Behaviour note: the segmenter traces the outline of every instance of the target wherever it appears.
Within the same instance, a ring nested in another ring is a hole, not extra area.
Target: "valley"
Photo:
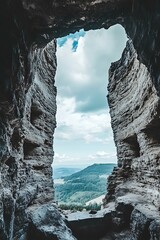
[[[87,167],[68,176],[64,176],[62,175],[66,173],[64,172],[69,172],[70,170],[63,171],[61,176],[57,174],[55,169],[55,175],[60,177],[57,179],[55,179],[55,185],[56,199],[59,205],[60,204],[64,204],[71,205],[69,204],[82,205],[87,205],[97,203],[95,204],[100,204],[102,203],[102,199],[106,192],[107,184],[107,176],[110,175],[113,169],[116,165],[114,164],[94,164],[92,165]]]

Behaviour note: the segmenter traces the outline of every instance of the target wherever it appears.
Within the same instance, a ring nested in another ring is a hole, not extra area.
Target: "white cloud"
[[[79,156],[80,157],[75,157],[77,158],[64,154],[60,154],[56,153],[54,159],[53,166],[62,165],[75,165],[82,166],[80,165],[86,166],[90,165],[94,163],[116,163],[116,154],[114,152],[110,153],[103,151],[98,151],[100,152],[96,152],[96,153],[84,156],[84,160]]]
[[[85,34],[76,35],[76,39],[78,39],[78,46],[73,53],[73,46],[74,36],[62,39],[61,47],[58,47],[57,55],[58,65],[56,78],[56,82],[58,93],[57,104],[58,102],[57,121],[57,128],[55,136],[55,149],[56,153],[54,162],[62,164],[91,164],[94,162],[116,162],[115,150],[110,122],[110,116],[108,112],[107,100],[106,99],[107,92],[108,72],[111,62],[119,59],[124,48],[127,39],[123,29],[119,25],[106,30],[103,29],[95,31],[90,31]],[[86,149],[90,146],[89,150]]]
[[[69,38],[65,44],[61,47],[58,47],[57,53],[58,65],[56,80],[56,84],[58,87],[58,91],[59,95],[67,97],[75,97],[77,104],[77,110],[84,112],[94,111],[94,110],[106,108],[107,104],[106,97],[107,92],[108,72],[111,62],[119,59],[124,48],[126,43],[126,36],[122,27],[118,26],[114,26],[108,30],[103,29],[99,30],[90,31],[86,32],[85,36],[79,38],[78,47],[75,53],[72,51],[72,47],[73,39]]]
[[[54,158],[54,160],[52,166],[67,165],[75,165],[73,164],[77,165],[80,160],[80,159],[81,158],[77,157],[70,156],[66,154],[60,154],[56,152]],[[82,164],[84,163],[80,164],[80,165],[84,165]]]
[[[87,113],[75,112],[76,106],[76,99],[72,97],[73,98],[65,98],[59,97],[57,101],[58,102],[57,119],[57,137],[64,139],[82,139],[87,142],[96,141],[100,141],[98,137],[101,133],[106,132],[111,129],[110,128],[110,117],[109,113],[105,112]]]
[[[104,159],[104,160],[112,158],[116,158],[116,153],[114,152],[109,153],[111,152],[99,151],[94,154],[89,156],[91,160],[92,159]]]

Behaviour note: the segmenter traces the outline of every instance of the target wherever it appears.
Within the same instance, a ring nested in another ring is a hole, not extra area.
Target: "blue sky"
[[[106,97],[107,93],[108,75],[108,70],[112,62],[116,61],[119,59],[126,44],[127,38],[123,28],[119,25],[116,25],[107,30],[103,29],[85,32],[84,29],[80,31],[57,40],[58,45],[57,52],[57,59],[58,65],[56,77],[56,84],[58,92],[57,101],[57,128],[55,133],[54,146],[55,156],[53,166],[86,166],[95,163],[116,163],[116,151],[113,140],[112,131],[110,124],[109,110]]]

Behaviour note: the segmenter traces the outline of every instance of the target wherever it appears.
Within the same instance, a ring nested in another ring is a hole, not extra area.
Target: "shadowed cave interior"
[[[33,240],[76,239],[66,225],[67,224],[74,232],[76,228],[78,239],[93,239],[93,235],[97,239],[159,240],[160,224],[160,215],[159,211],[160,201],[160,173],[159,168],[160,164],[159,147],[159,122],[160,110],[159,101],[160,83],[159,78],[160,74],[159,65],[160,60],[159,37],[160,4],[158,0],[153,3],[144,0],[80,1],[65,1],[61,2],[55,1],[19,0],[11,1],[7,0],[1,2],[0,15],[1,36],[0,45],[0,139],[1,176],[0,181],[0,239],[5,240]],[[105,198],[106,210],[84,221],[83,217],[79,217],[78,221],[73,218],[64,219],[54,203],[51,165],[53,157],[53,136],[56,125],[56,96],[57,92],[54,82],[54,78],[57,66],[56,55],[56,45],[55,38],[61,37],[83,28],[87,30],[92,29],[107,28],[118,23],[121,24],[130,38],[120,60],[112,64],[109,72],[108,99],[111,117],[111,121],[118,158],[118,167],[114,169],[108,180],[108,192]],[[105,232],[96,230],[97,223],[105,227]]]

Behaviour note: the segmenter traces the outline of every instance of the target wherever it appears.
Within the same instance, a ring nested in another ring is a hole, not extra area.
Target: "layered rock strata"
[[[134,49],[131,41],[129,41],[121,59],[117,62],[112,64],[109,75],[108,98],[110,109],[112,127],[114,134],[114,138],[117,149],[118,163],[118,168],[114,170],[113,175],[117,175],[116,180],[119,187],[121,184],[127,188],[128,180],[132,183],[128,185],[128,191],[132,192],[132,187],[137,189],[137,193],[146,193],[145,200],[148,195],[149,202],[153,202],[158,208],[160,206],[159,183],[160,176],[159,167],[159,154],[160,140],[158,131],[159,127],[159,117],[160,111],[159,98],[156,90],[152,82],[150,74],[145,66],[137,60],[137,55]],[[109,187],[109,192],[108,197],[114,198],[114,187]],[[120,195],[123,194],[123,187],[122,187]],[[115,190],[115,197],[119,196]],[[111,175],[109,179],[113,179]]]
[[[87,0],[83,1],[79,0],[75,1],[67,0],[60,1],[54,0],[12,0],[1,1],[0,14],[1,37],[0,43],[0,157],[0,239],[5,240],[18,239],[22,240],[39,238],[40,234],[47,239],[73,239],[61,216],[54,214],[58,210],[52,205],[54,197],[51,173],[51,165],[53,154],[53,135],[56,124],[55,120],[56,106],[56,89],[54,85],[54,79],[56,68],[56,60],[55,55],[56,49],[55,38],[65,35],[81,28],[89,29],[106,28],[117,23],[123,24],[127,33],[132,40],[133,44],[129,43],[120,61],[112,65],[110,72],[109,99],[115,142],[117,147],[118,161],[118,169],[115,169],[109,181],[108,194],[106,198],[106,202],[115,200],[119,202],[119,197],[125,203],[127,194],[136,194],[129,206],[129,215],[125,215],[125,208],[118,208],[123,204],[117,205],[114,218],[115,226],[120,226],[127,221],[132,221],[132,239],[142,239],[147,228],[147,239],[159,239],[159,221],[157,217],[150,217],[146,219],[146,210],[142,211],[138,204],[149,204],[151,211],[159,208],[159,173],[159,134],[157,130],[159,126],[159,73],[160,51],[159,36],[160,4],[158,0],[152,2],[144,0],[101,0],[95,1]],[[140,194],[144,200],[139,202]],[[53,218],[57,219],[57,226],[56,221],[52,221]],[[60,228],[63,235],[59,235]]]
[[[117,148],[118,166],[109,177],[108,182],[108,193],[106,196],[106,202],[116,201],[116,211],[115,218],[112,219],[118,227],[122,228],[127,226],[127,219],[132,231],[131,239],[159,239],[160,235],[155,228],[155,233],[150,233],[151,223],[156,219],[159,223],[160,217],[159,209],[160,205],[160,173],[159,169],[160,165],[159,158],[159,148],[160,146],[158,128],[159,130],[159,121],[160,107],[159,98],[156,90],[152,82],[151,76],[146,67],[137,60],[137,54],[131,41],[128,41],[126,48],[123,53],[122,57],[119,61],[112,64],[109,73],[108,100],[110,108],[111,120],[114,136],[115,143]],[[153,235],[158,237],[153,238]]]
[[[54,86],[54,75],[56,67],[55,56],[55,41],[47,45],[43,48],[34,49],[34,45],[31,49],[28,57],[33,70],[28,73],[32,79],[32,83],[27,88],[24,81],[25,79],[22,72],[24,66],[22,61],[22,69],[18,70],[17,76],[19,75],[21,79],[20,80],[19,87],[17,84],[16,92],[13,97],[14,99],[10,106],[8,102],[3,102],[3,109],[1,109],[1,163],[1,214],[0,233],[1,239],[19,239],[26,231],[28,225],[27,220],[27,209],[30,205],[37,204],[41,205],[52,200],[54,195],[53,188],[51,166],[53,158],[53,151],[52,147],[53,143],[53,137],[54,129],[56,124],[55,120],[56,106],[56,89]],[[21,97],[17,98],[16,94],[21,94]],[[24,106],[21,110],[19,106],[21,104]]]
[[[38,232],[45,232],[44,236],[48,236],[53,237],[49,228],[43,229],[44,223],[48,221],[49,214],[57,219],[60,223],[54,227],[54,237],[61,238],[59,233],[60,231],[59,227],[61,224],[61,232],[69,238],[71,234],[65,225],[62,216],[57,214],[55,207],[50,206],[54,198],[54,191],[52,179],[52,171],[51,166],[53,159],[53,135],[56,124],[55,116],[56,112],[56,89],[54,85],[54,78],[56,70],[56,59],[55,55],[56,49],[56,40],[50,41],[46,35],[41,36],[33,41],[29,28],[29,21],[20,4],[16,2],[14,6],[8,1],[2,4],[1,13],[1,19],[5,22],[1,23],[1,29],[3,33],[1,39],[1,60],[0,71],[1,80],[0,113],[0,154],[1,158],[0,183],[0,239],[4,240],[21,239],[38,239]],[[37,211],[41,212],[36,221],[35,216]],[[29,230],[35,227],[40,230],[35,231]]]

